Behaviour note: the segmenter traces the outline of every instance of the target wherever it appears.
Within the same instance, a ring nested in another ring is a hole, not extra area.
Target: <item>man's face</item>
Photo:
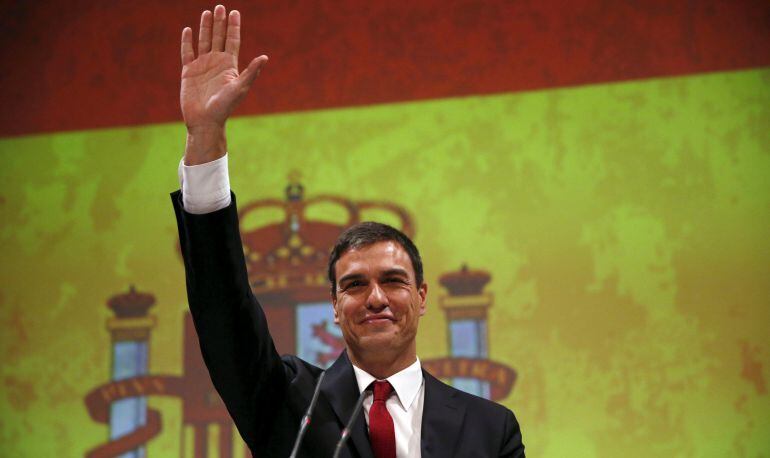
[[[359,248],[346,251],[338,260],[335,267],[337,283],[336,298],[332,298],[334,309],[335,322],[340,326],[347,345],[356,353],[384,351],[401,353],[414,346],[419,319],[425,312],[426,284],[416,285],[414,269],[407,253],[401,245],[393,241],[383,241]]]

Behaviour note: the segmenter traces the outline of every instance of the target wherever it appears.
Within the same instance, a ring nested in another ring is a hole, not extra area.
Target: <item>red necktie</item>
[[[389,382],[385,381],[374,381],[373,386],[374,400],[369,412],[369,430],[372,449],[376,458],[396,458],[395,433],[393,420],[386,407],[386,401],[393,391],[393,388]]]

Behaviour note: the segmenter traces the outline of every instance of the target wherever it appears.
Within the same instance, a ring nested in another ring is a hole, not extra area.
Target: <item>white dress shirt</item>
[[[385,379],[390,383],[395,392],[386,400],[386,407],[394,422],[397,458],[421,457],[421,423],[424,400],[424,381],[419,358],[414,363],[401,371]],[[373,382],[377,379],[363,370],[353,365],[355,375],[360,394]],[[373,394],[370,390],[364,399],[363,405],[367,427],[369,423],[369,412],[373,402]]]
[[[394,422],[397,458],[421,458],[421,428],[424,399],[424,380],[419,359],[411,365],[386,379],[394,387],[394,393],[386,402],[386,407]],[[179,165],[178,173],[185,211],[194,214],[202,214],[214,212],[230,205],[231,199],[228,169],[228,157],[226,155],[219,159],[199,165],[187,166],[182,158]],[[358,367],[353,366],[359,392],[363,392],[371,383],[377,379]],[[373,402],[373,395],[370,390],[363,402],[366,423],[368,429],[369,419],[369,411]]]

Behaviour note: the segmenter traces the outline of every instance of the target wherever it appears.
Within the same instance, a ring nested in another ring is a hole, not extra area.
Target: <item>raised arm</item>
[[[214,385],[224,402],[244,440],[255,454],[270,435],[273,427],[272,418],[286,394],[286,373],[269,333],[266,317],[252,293],[247,274],[235,201],[225,208],[199,214],[190,213],[183,206],[180,192],[172,193],[185,269],[188,300],[204,360]],[[184,160],[187,165],[197,165],[214,160],[226,154],[225,121],[243,98],[267,59],[264,55],[254,59],[242,73],[237,71],[237,59],[240,42],[240,15],[236,10],[227,15],[224,6],[218,5],[213,12],[205,11],[201,16],[200,34],[196,59],[190,27],[183,30],[181,51],[182,65],[180,102],[188,133]]]
[[[242,72],[238,72],[238,59],[240,44],[241,17],[238,11],[234,10],[227,14],[224,6],[218,4],[213,12],[206,10],[201,15],[196,58],[191,27],[185,27],[182,32],[181,47],[182,70],[181,75],[180,106],[187,129],[187,141],[184,160],[186,165],[197,165],[223,157],[227,150],[225,130],[226,120],[246,95],[255,79],[269,58],[264,55],[254,58]]]

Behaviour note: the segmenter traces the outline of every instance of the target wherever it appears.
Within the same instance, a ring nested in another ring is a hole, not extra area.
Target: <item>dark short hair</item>
[[[399,244],[407,253],[411,261],[415,275],[416,287],[422,286],[423,280],[423,269],[421,257],[417,248],[410,238],[396,228],[382,223],[369,221],[356,224],[345,230],[338,238],[331,252],[328,264],[328,276],[331,286],[332,297],[336,297],[336,263],[343,254],[349,250],[363,247],[385,241],[393,241]]]

